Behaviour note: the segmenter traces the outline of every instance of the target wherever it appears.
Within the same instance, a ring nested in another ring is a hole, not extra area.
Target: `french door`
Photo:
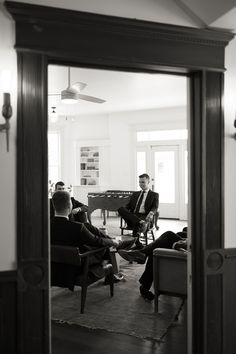
[[[159,201],[160,217],[167,218],[172,218],[186,220],[187,218],[187,195],[188,197],[187,189],[187,152],[185,143],[180,145],[155,145],[151,147],[151,165],[152,187],[154,191],[159,193]]]

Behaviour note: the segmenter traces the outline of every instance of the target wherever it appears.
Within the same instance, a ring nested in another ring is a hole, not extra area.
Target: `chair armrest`
[[[78,247],[59,245],[51,245],[50,250],[51,248],[51,262],[67,264],[78,266],[82,265],[81,264],[81,261],[80,252]]]
[[[107,246],[95,249],[93,249],[83,253],[80,253],[80,251],[78,247],[73,246],[55,245],[51,245],[51,261],[57,263],[68,264],[77,266],[81,266],[82,260],[82,258],[85,262],[86,258],[89,259],[90,256],[100,252],[103,252],[106,248],[110,248]]]
[[[187,252],[180,251],[173,249],[159,248],[157,248],[153,250],[153,256],[165,257],[170,258],[187,259]]]
[[[94,254],[99,253],[107,249],[108,247],[109,249],[109,246],[105,246],[100,248],[90,250],[86,252],[82,253],[79,253],[79,256],[82,258],[88,257]]]

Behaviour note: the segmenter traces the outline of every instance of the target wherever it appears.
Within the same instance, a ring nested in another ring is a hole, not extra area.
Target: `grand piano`
[[[88,211],[87,213],[89,222],[91,223],[91,215],[93,211],[97,209],[101,209],[102,210],[103,218],[103,225],[106,225],[106,211],[117,211],[120,207],[124,206],[128,203],[133,192],[134,191],[114,190],[108,190],[104,192],[88,193]]]

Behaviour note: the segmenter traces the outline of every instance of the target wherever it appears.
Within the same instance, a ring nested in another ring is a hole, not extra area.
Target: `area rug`
[[[51,308],[52,320],[57,322],[77,325],[86,327],[92,329],[102,329],[108,331],[130,335],[145,339],[151,339],[156,341],[163,342],[165,334],[173,322],[177,312],[181,303],[181,299],[160,295],[159,314],[154,313],[154,306],[153,302],[147,302],[139,295],[139,284],[138,280],[144,268],[144,265],[130,264],[126,261],[122,260],[120,266],[120,270],[124,276],[123,280],[115,284],[114,297],[111,298],[109,292],[109,286],[105,286],[103,280],[91,285],[88,289],[84,314],[80,314],[80,288],[77,286],[74,292],[62,288],[52,287],[51,294]]]

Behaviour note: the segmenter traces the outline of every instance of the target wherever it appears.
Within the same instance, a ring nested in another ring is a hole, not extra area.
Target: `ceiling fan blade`
[[[81,94],[77,94],[77,96],[78,98],[83,100],[88,101],[95,103],[102,103],[106,102],[105,100],[95,97]]]
[[[74,88],[80,92],[80,91],[84,90],[87,86],[88,85],[82,82],[76,82],[71,86]]]

